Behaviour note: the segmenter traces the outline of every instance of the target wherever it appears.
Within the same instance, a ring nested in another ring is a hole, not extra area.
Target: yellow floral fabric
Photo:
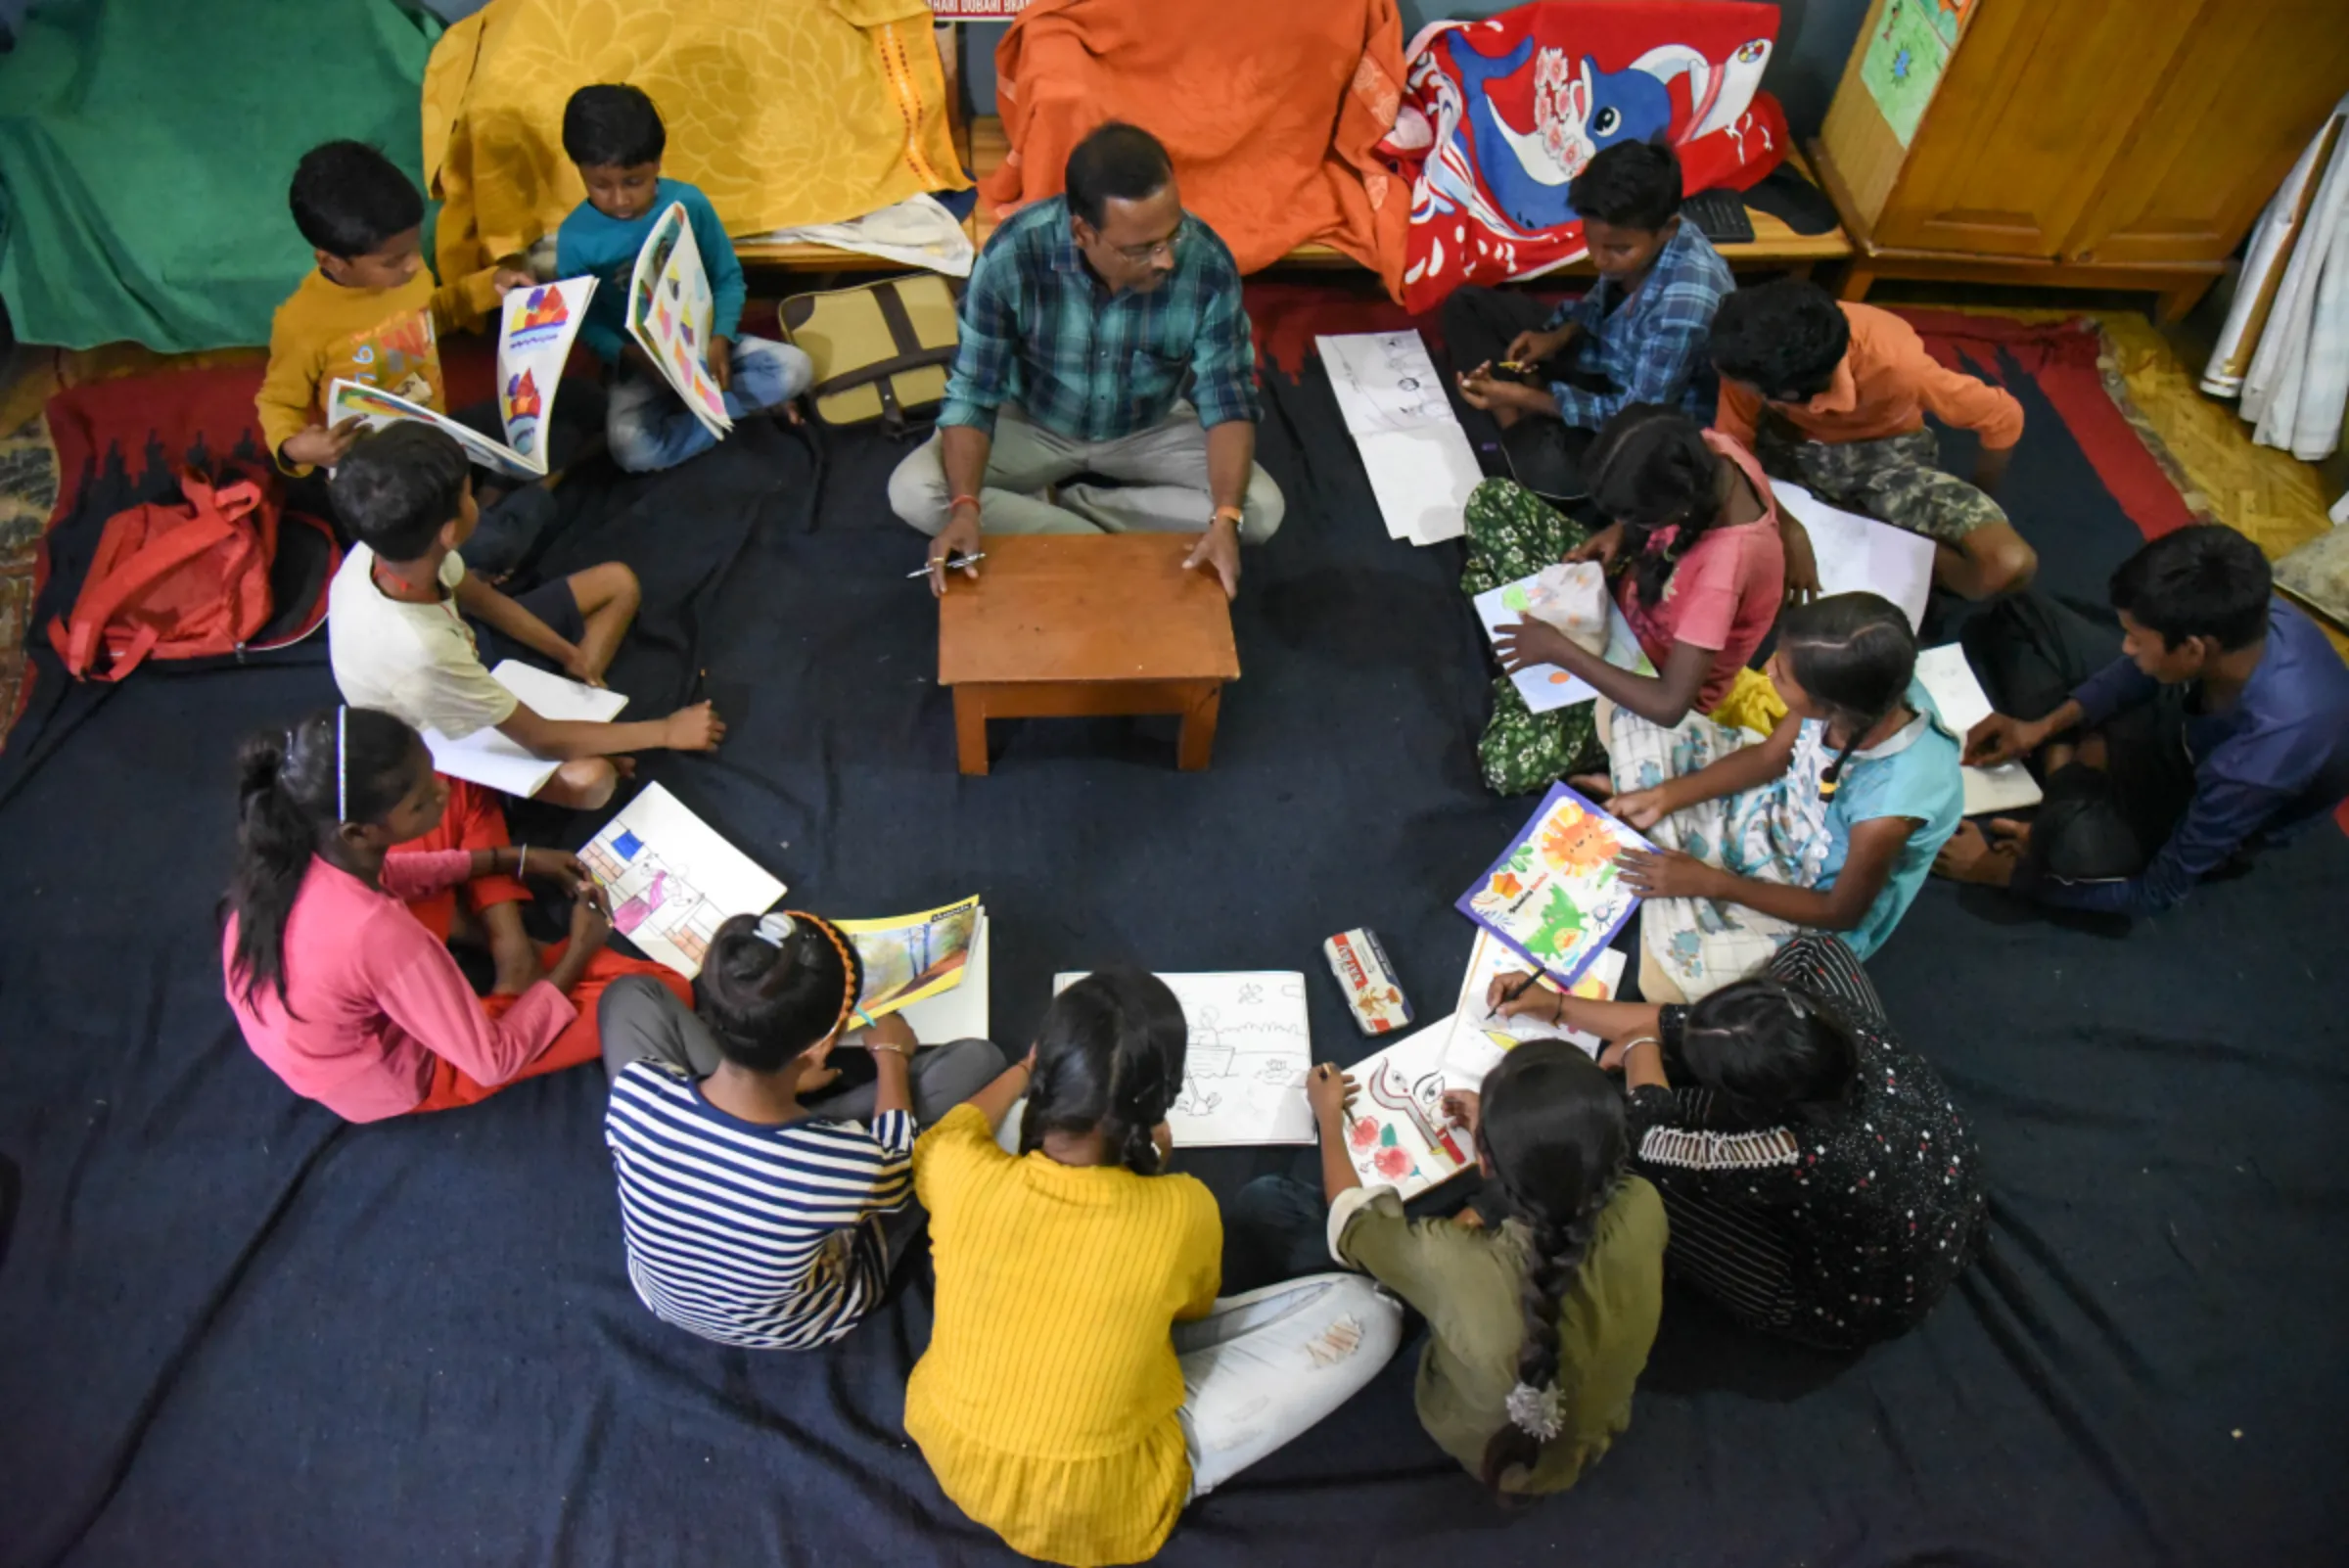
[[[439,274],[458,277],[529,247],[584,198],[583,184],[560,146],[562,110],[576,87],[600,82],[629,82],[653,97],[668,129],[663,174],[698,185],[735,235],[854,218],[920,192],[968,187],[951,142],[944,74],[923,0],[494,0],[442,34],[432,55],[423,89],[425,166],[443,207],[435,247]]]

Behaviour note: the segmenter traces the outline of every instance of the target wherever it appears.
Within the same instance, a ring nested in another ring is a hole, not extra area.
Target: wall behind
[[[1825,115],[1848,55],[1868,9],[1868,0],[1780,0],[1781,17],[1776,47],[1763,85],[1779,98],[1797,137],[1814,136]],[[967,26],[966,54],[973,110],[979,114],[995,114],[993,52],[1007,25],[987,23]],[[1406,40],[1428,22],[1451,17],[1484,18],[1511,8],[1513,0],[1399,0]],[[1181,10],[1178,4],[1167,7],[1171,22]]]

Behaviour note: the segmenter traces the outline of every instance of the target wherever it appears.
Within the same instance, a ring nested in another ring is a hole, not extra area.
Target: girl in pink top
[[[1605,698],[1663,726],[1675,725],[1691,711],[1710,712],[1723,702],[1773,624],[1784,591],[1784,555],[1775,501],[1757,459],[1735,438],[1698,427],[1679,409],[1644,403],[1626,407],[1603,427],[1586,459],[1592,502],[1613,524],[1564,554],[1567,562],[1599,561],[1615,576],[1618,604],[1658,674],[1648,676],[1618,669],[1580,648],[1547,623],[1529,619],[1503,630],[1497,643],[1508,670],[1553,665],[1589,682]]]
[[[654,968],[601,952],[610,928],[604,898],[568,853],[513,849],[394,851],[436,830],[449,794],[419,735],[396,717],[371,710],[340,708],[316,713],[290,731],[249,738],[241,754],[239,853],[222,937],[227,998],[251,1047],[291,1088],[356,1123],[469,1102],[520,1078],[598,1058],[594,997],[614,975]],[[498,871],[541,873],[576,892],[570,942],[550,953],[547,977],[512,997],[477,997],[448,951],[404,903]]]

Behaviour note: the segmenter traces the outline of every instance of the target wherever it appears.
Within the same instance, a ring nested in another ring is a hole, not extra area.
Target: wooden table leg
[[[989,771],[987,721],[987,707],[984,695],[971,685],[953,687],[953,703],[959,771],[966,775],[987,775]]]
[[[1220,712],[1220,682],[1204,683],[1202,693],[1183,713],[1178,744],[1178,769],[1183,770],[1204,770],[1210,765]]]

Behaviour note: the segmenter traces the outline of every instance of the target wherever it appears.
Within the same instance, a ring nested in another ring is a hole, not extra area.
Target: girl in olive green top
[[[1331,1253],[1400,1294],[1428,1319],[1431,1332],[1417,1377],[1416,1409],[1431,1438],[1488,1485],[1504,1494],[1542,1494],[1568,1489],[1630,1422],[1633,1392],[1650,1351],[1660,1313],[1666,1218],[1656,1189],[1629,1170],[1630,1145],[1622,1090],[1586,1054],[1562,1040],[1521,1043],[1487,1077],[1480,1096],[1448,1097],[1447,1109],[1471,1129],[1484,1176],[1499,1192],[1503,1221],[1489,1230],[1466,1212],[1458,1220],[1410,1222],[1393,1188],[1362,1189],[1346,1146],[1346,1100],[1352,1086],[1335,1066],[1316,1066],[1308,1084],[1319,1126]]]

